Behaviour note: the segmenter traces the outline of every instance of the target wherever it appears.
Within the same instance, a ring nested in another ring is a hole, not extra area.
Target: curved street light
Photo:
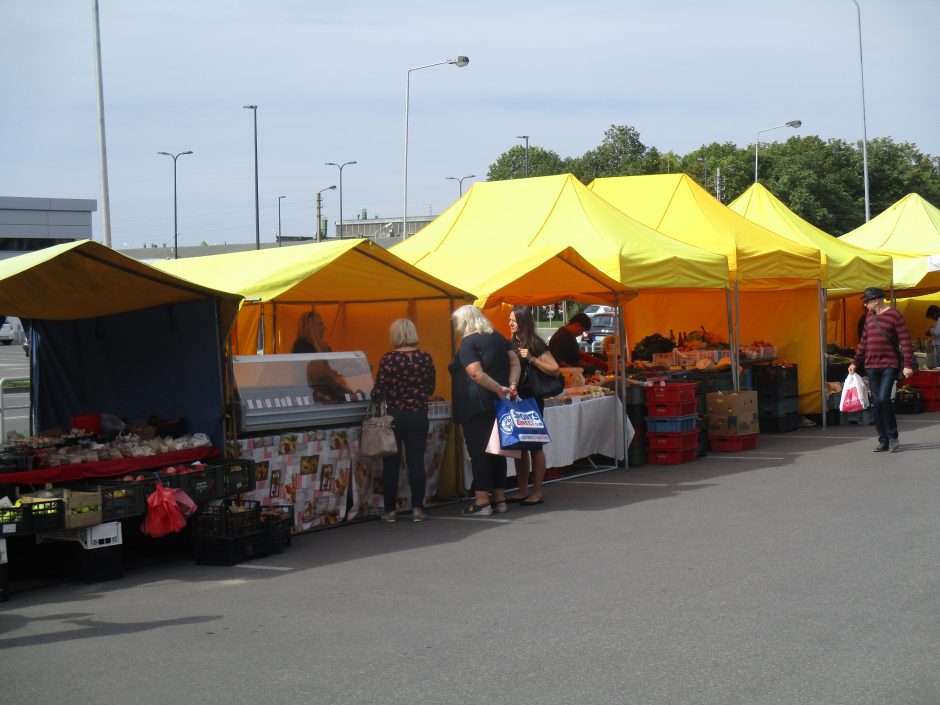
[[[459,196],[457,197],[462,197],[462,184],[465,179],[473,178],[477,175],[468,175],[461,177],[445,177],[446,180],[454,180],[458,182],[459,186]]]
[[[174,190],[174,231],[173,235],[174,247],[174,259],[178,259],[178,242],[177,207],[177,160],[179,156],[193,154],[193,151],[186,151],[175,154],[160,151],[156,154],[163,155],[173,158]]]
[[[260,228],[259,205],[258,163],[257,119],[257,105],[244,105],[243,109],[250,109],[253,111],[254,133],[254,169],[255,191],[256,248],[260,251]]]
[[[757,131],[757,138],[755,141],[755,158],[754,181],[756,184],[758,181],[758,158],[759,136],[761,133],[778,129],[785,127],[790,127],[795,129],[801,127],[801,120],[791,120],[781,125]]]
[[[529,175],[529,135],[521,135],[516,138],[525,140],[525,150],[524,171],[524,175],[527,179]]]
[[[460,68],[467,66],[469,63],[469,58],[465,56],[459,56],[454,59],[442,61],[409,69],[407,73],[406,84],[405,110],[404,159],[403,215],[402,220],[403,225],[401,235],[404,240],[407,236],[408,166],[409,120],[410,86],[410,74],[415,71],[446,64],[454,65]]]
[[[321,195],[323,192],[337,189],[336,185],[332,185],[318,191],[317,190],[316,205],[317,220],[316,229],[316,241],[321,242],[321,224],[322,220],[321,215],[322,200]]]
[[[335,166],[339,169],[339,224],[336,230],[335,234],[337,237],[341,237],[339,230],[342,228],[343,218],[343,187],[342,172],[344,167],[348,165],[353,165],[357,164],[357,161],[351,161],[340,164],[329,162],[324,164]]]
[[[278,226],[277,235],[278,247],[282,246],[281,245],[282,234],[281,223],[281,201],[287,197],[284,195],[280,195],[278,198]]]

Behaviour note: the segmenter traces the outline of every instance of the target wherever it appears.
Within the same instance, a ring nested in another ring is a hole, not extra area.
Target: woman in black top
[[[321,315],[314,311],[309,311],[302,314],[299,319],[297,337],[292,347],[291,353],[317,353],[332,352],[330,347],[324,339],[325,325]]]
[[[479,309],[471,305],[464,305],[452,314],[457,333],[461,338],[457,355],[449,366],[453,387],[453,412],[455,421],[462,424],[464,439],[471,461],[475,502],[461,512],[466,516],[486,516],[506,512],[505,489],[507,468],[505,457],[485,453],[496,420],[494,401],[515,395],[519,376],[519,358],[511,351],[505,338],[495,331]]]
[[[555,377],[560,374],[559,366],[546,344],[536,332],[534,318],[529,306],[517,305],[512,308],[509,318],[509,325],[512,336],[510,342],[512,348],[519,357],[522,372],[519,378],[524,380],[526,376],[535,374],[535,369],[549,376]],[[523,451],[520,459],[515,462],[516,476],[519,492],[509,501],[517,502],[522,506],[531,506],[543,503],[542,486],[546,471],[546,461],[544,451],[540,448],[537,450]],[[519,391],[521,396],[534,399],[544,416],[544,399],[528,392],[524,383]],[[530,467],[532,471],[533,486],[532,491],[528,493],[528,484]]]

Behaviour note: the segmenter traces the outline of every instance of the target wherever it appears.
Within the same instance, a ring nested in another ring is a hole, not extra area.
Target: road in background
[[[29,402],[28,389],[3,390],[3,406],[5,410],[3,416],[3,435],[12,430],[25,435],[29,429]],[[29,360],[25,355],[21,344],[15,343],[8,346],[4,345],[0,346],[0,379],[5,379],[29,377]]]

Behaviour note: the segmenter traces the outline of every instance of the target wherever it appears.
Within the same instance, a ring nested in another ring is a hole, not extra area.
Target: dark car
[[[591,320],[591,329],[583,334],[582,341],[589,352],[600,352],[603,339],[608,336],[612,336],[616,337],[619,327],[619,323],[617,315],[609,314],[595,314]]]

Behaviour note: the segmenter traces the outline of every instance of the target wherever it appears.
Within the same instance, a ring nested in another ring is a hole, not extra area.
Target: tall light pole
[[[316,211],[317,215],[316,236],[316,241],[321,242],[321,224],[322,220],[321,216],[322,202],[321,194],[326,191],[337,189],[336,185],[332,185],[318,191],[317,190]]]
[[[278,228],[277,235],[278,247],[282,246],[281,245],[281,238],[282,234],[281,223],[281,201],[287,197],[283,195],[278,196]]]
[[[331,162],[326,163],[325,165],[330,165],[338,167],[339,171],[339,224],[336,230],[336,236],[340,237],[340,231],[342,227],[343,219],[343,181],[342,172],[344,167],[348,165],[353,165],[357,164],[357,161],[350,161],[342,164],[338,164]]]
[[[462,197],[462,184],[465,179],[475,178],[475,175],[469,175],[461,177],[445,177],[446,180],[454,180],[458,182],[459,186],[459,197]]]
[[[252,110],[254,119],[254,166],[255,188],[255,209],[256,231],[256,249],[260,250],[260,230],[259,207],[258,161],[257,121],[257,105],[246,105],[242,108]]]
[[[864,76],[862,45],[861,20],[860,7],[857,0],[851,0],[856,5],[858,21],[859,55],[861,80],[861,95],[863,127],[863,177],[865,208],[865,220],[867,223],[870,219],[869,185],[868,172],[867,149],[867,133],[865,97]]]
[[[173,235],[174,247],[174,259],[178,259],[178,246],[177,201],[177,160],[179,156],[193,154],[193,151],[186,151],[175,154],[160,151],[157,155],[164,155],[173,158],[173,172],[174,176],[173,180],[174,190],[174,231]]]
[[[800,120],[791,120],[781,125],[757,131],[757,138],[755,141],[755,158],[754,181],[756,184],[758,180],[758,157],[759,135],[764,132],[779,129],[784,127],[799,128],[802,124]]]
[[[441,65],[448,64],[463,68],[469,64],[469,58],[465,56],[459,56],[454,59],[442,61],[409,69],[407,73],[406,84],[405,109],[405,121],[404,140],[405,144],[404,153],[404,172],[402,232],[401,235],[404,240],[407,236],[408,164],[409,110],[410,98],[410,74],[415,71]]]
[[[517,137],[517,139],[525,139],[525,149],[524,172],[525,178],[528,178],[529,174],[529,135],[522,135]]]
[[[703,186],[707,192],[707,156],[704,156],[697,159],[703,162]]]
[[[93,0],[96,67],[97,104],[98,122],[100,175],[102,187],[102,211],[103,245],[110,248],[112,244],[111,233],[109,189],[105,124],[104,111],[103,88],[100,33],[99,10],[98,0]]]

